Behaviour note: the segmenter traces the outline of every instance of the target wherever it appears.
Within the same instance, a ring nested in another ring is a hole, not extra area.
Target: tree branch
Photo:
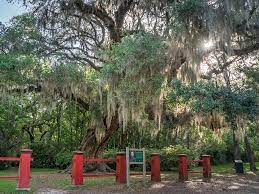
[[[234,52],[235,55],[240,56],[248,54],[254,51],[255,51],[259,50],[259,42],[256,43],[250,46],[248,46],[242,49],[235,49]]]
[[[25,86],[26,87],[22,86],[10,89],[7,89],[7,92],[12,93],[22,93],[39,92],[43,92],[43,88],[42,83],[36,83],[38,84],[33,84]],[[71,100],[75,102],[82,108],[85,110],[89,110],[89,104],[82,99],[81,97],[77,97],[75,94],[71,93],[69,96],[64,94],[62,91],[62,90],[60,87],[55,89],[54,90],[55,93],[59,94],[59,96],[67,100]]]

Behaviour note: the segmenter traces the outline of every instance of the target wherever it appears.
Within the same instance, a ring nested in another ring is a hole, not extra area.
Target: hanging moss
[[[154,113],[154,118],[157,123],[158,128],[160,128],[162,108],[163,94],[162,90],[163,84],[166,80],[169,57],[167,54],[168,50],[168,47],[162,38],[148,33],[142,33],[130,36],[124,38],[121,43],[112,46],[112,49],[103,52],[100,54],[109,61],[104,64],[101,74],[102,82],[108,85],[107,94],[107,106],[108,120],[110,120],[117,110],[118,112],[120,122],[125,130],[125,128],[129,120],[132,120],[143,125],[145,121],[142,116],[146,111],[146,106],[151,106]]]

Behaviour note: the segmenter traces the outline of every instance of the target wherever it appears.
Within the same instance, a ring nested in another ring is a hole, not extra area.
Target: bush
[[[5,161],[0,161],[0,170],[2,170],[7,169],[10,165],[11,164]],[[4,157],[8,155],[7,154],[6,150],[2,149],[1,148],[0,146],[0,157]]]
[[[117,153],[122,152],[124,151],[119,151],[119,149],[110,149],[105,151],[104,151],[101,156],[101,157],[106,158],[116,158]]]
[[[259,151],[255,151],[255,161],[259,162]]]
[[[68,151],[63,151],[65,152],[61,152],[56,155],[56,163],[55,163],[58,168],[62,169],[66,169],[71,164],[72,158],[72,152]]]
[[[0,157],[20,157],[20,153],[19,150],[12,149],[8,149],[6,144],[5,143],[0,141]],[[10,162],[12,161],[0,161],[0,170],[8,169],[9,167],[13,167],[13,166],[17,167],[19,164],[20,163],[16,161]]]
[[[206,154],[211,155],[213,165],[214,164],[222,164],[231,161],[233,161],[233,148],[232,135],[231,130],[221,130],[224,132],[224,136],[222,137],[217,136],[219,135],[215,135],[212,130],[208,129],[204,129],[204,132],[205,134],[203,138],[203,142],[201,146],[200,144],[201,149],[200,147],[201,154]]]
[[[58,152],[58,147],[52,144],[40,143],[35,143],[30,145],[30,149],[34,150],[33,151],[33,158],[34,158],[31,164],[32,167],[37,168],[55,168],[56,166],[56,156]]]
[[[187,154],[189,160],[195,159],[199,159],[199,154],[196,150],[192,149],[189,149],[180,145],[171,146],[173,145],[171,145],[162,149],[160,155],[161,153],[161,170],[172,170],[172,169],[177,167],[178,165],[178,155],[181,154]]]
[[[172,168],[176,168],[178,165],[177,161],[178,159],[178,154],[186,154],[188,155],[188,159],[198,159],[199,157],[199,155],[197,151],[178,145],[174,146],[170,146],[160,149],[146,149],[146,160],[150,160],[151,158],[151,154],[154,153],[158,153],[160,154],[161,166],[161,170],[172,170]],[[118,149],[112,149],[105,151],[102,155],[102,157],[109,158],[115,158],[117,153],[120,152]],[[137,167],[139,166],[131,166],[135,169],[141,169]],[[149,165],[146,167],[149,168]]]

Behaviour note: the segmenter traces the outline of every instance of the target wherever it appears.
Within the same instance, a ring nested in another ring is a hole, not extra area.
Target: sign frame
[[[146,171],[146,163],[145,148],[139,149],[126,147],[126,178],[128,188],[130,185],[130,165],[133,164],[142,165],[143,167],[143,180],[145,183]],[[130,155],[133,151],[134,154],[134,150],[136,152],[142,152],[143,156],[143,158],[142,162],[130,161]]]

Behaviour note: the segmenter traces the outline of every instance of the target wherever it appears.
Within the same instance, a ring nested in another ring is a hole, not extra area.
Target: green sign
[[[143,162],[143,151],[130,151],[129,156],[130,162]]]
[[[126,147],[126,173],[127,185],[129,188],[130,182],[130,166],[131,164],[138,165],[142,165],[143,167],[143,181],[145,181],[146,171],[146,165],[145,150],[144,148],[140,149]]]

